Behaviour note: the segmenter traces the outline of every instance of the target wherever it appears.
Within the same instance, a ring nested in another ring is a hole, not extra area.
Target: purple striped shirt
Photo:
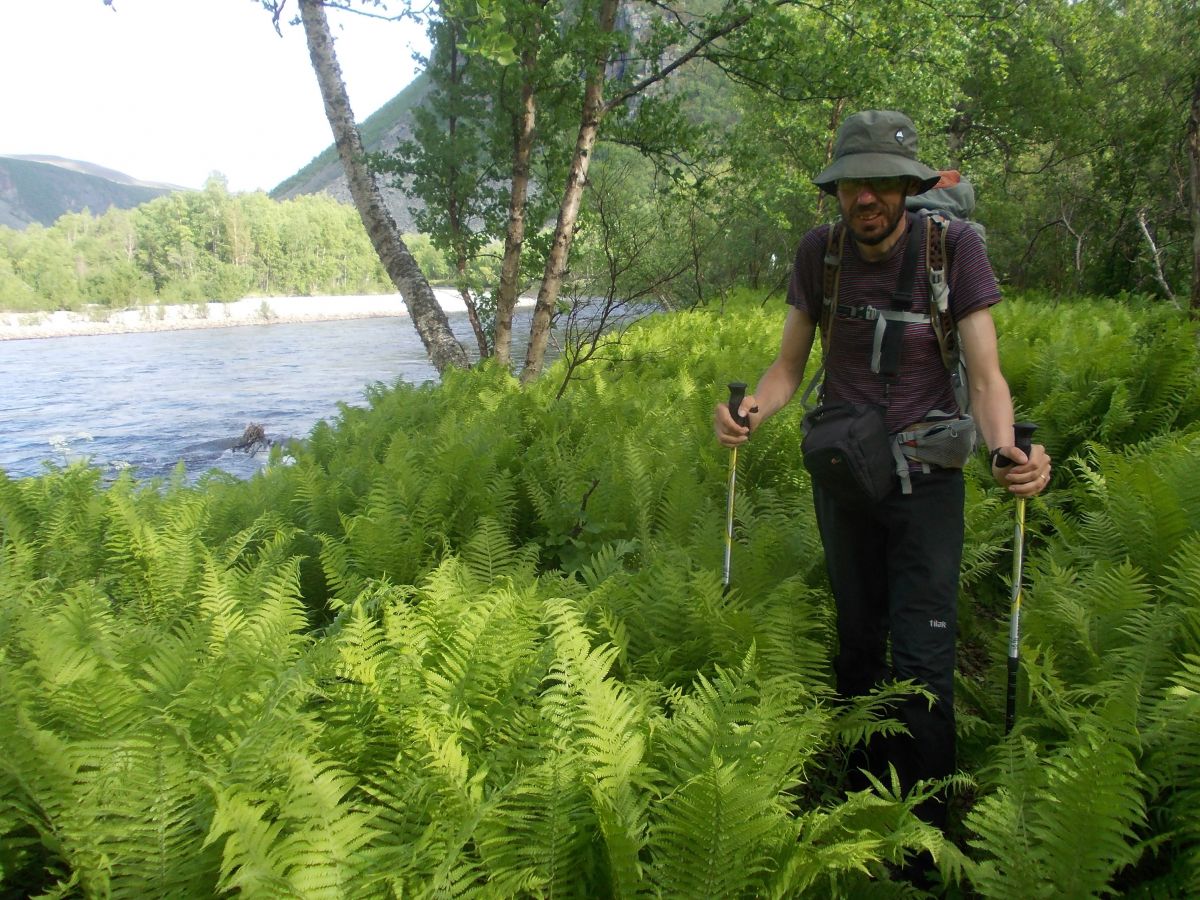
[[[832,352],[826,352],[825,401],[844,401],[885,405],[888,430],[894,433],[922,420],[933,409],[949,412],[957,410],[949,374],[942,361],[936,335],[929,321],[905,324],[889,323],[889,327],[904,327],[904,339],[898,379],[889,386],[883,376],[872,373],[870,367],[875,324],[868,320],[833,316],[831,334]],[[946,236],[947,269],[951,312],[955,320],[999,302],[1001,293],[981,238],[966,222],[951,221]],[[838,304],[891,308],[891,296],[897,284],[905,249],[913,230],[908,228],[885,261],[869,262],[861,258],[851,234],[846,236],[840,274]],[[798,247],[786,302],[807,312],[814,322],[819,322],[824,280],[824,261],[830,224],[809,230]],[[921,246],[913,290],[912,312],[928,314],[930,299],[925,247]]]

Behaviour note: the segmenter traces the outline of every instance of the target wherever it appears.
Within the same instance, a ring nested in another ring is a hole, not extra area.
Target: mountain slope
[[[359,125],[364,147],[369,152],[379,152],[391,149],[412,136],[412,109],[420,105],[429,88],[429,78],[421,72],[409,85]],[[306,166],[272,190],[269,195],[275,200],[284,200],[303,195],[324,192],[343,202],[352,203],[349,188],[335,148],[332,144]],[[412,230],[412,209],[419,208],[420,201],[392,188],[382,187],[383,197],[402,232]]]
[[[34,222],[50,227],[62,214],[87,209],[97,216],[111,207],[132,208],[178,188],[168,185],[142,182],[122,173],[84,162],[49,156],[0,156],[0,225],[21,230]]]

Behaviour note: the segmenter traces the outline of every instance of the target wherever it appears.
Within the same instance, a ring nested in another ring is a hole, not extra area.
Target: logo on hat
[[[895,133],[894,137],[895,141],[899,144],[903,144],[905,137],[905,133],[903,129],[898,129]]]

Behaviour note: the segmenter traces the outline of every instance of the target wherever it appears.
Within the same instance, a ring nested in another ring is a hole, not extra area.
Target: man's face
[[[839,179],[837,186],[837,194],[842,215],[852,236],[861,244],[868,246],[879,245],[897,232],[897,227],[905,211],[905,198],[909,191],[910,179],[902,176],[883,178],[861,179]]]

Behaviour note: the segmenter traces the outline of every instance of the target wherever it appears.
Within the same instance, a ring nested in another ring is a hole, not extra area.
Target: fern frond
[[[890,712],[900,701],[916,697],[931,701],[934,695],[913,681],[899,681],[881,685],[867,695],[847,698],[837,709],[833,719],[832,737],[840,744],[846,747],[852,747],[866,742],[877,735],[888,736],[904,733],[904,726],[897,720],[889,716]]]
[[[1081,473],[1086,476],[1090,505],[1081,515],[1080,537],[1085,543],[1079,552],[1103,554],[1098,557],[1116,562],[1126,558],[1153,577],[1160,573],[1181,541],[1200,528],[1200,436],[1186,435],[1172,439],[1160,439],[1131,447],[1119,454],[1094,445],[1089,447],[1091,462],[1079,461]]]
[[[508,652],[515,647],[505,642],[505,637],[517,637],[511,626],[515,621],[515,597],[510,594],[494,594],[462,607],[460,616],[446,635],[444,641],[433,647],[425,665],[425,680],[432,699],[443,705],[451,717],[479,713],[489,718],[494,715],[506,680],[505,675],[514,662]]]
[[[669,774],[669,784],[681,784],[712,771],[713,759],[747,762],[763,790],[777,796],[797,786],[798,774],[826,742],[829,714],[806,689],[803,681],[795,677],[763,679],[758,675],[756,651],[752,648],[736,671],[718,668],[712,681],[699,674],[688,692],[677,692],[669,720],[657,726],[656,763]]]
[[[332,592],[330,605],[335,608],[339,608],[349,603],[367,589],[368,579],[358,568],[348,545],[344,540],[323,533],[317,535],[320,545],[319,557],[325,580]]]
[[[585,585],[592,590],[596,590],[608,579],[624,572],[627,557],[637,549],[637,544],[630,541],[619,541],[605,544],[595,550],[589,559],[578,571]]]
[[[544,716],[558,728],[556,740],[570,740],[580,748],[590,774],[592,810],[600,826],[608,854],[608,872],[614,894],[627,897],[636,893],[642,877],[641,849],[646,841],[647,783],[651,774],[644,760],[646,745],[642,716],[631,701],[628,691],[607,676],[618,650],[611,646],[590,647],[590,633],[585,629],[573,604],[564,600],[550,600],[545,606],[554,652],[542,698]]]
[[[249,796],[238,793],[218,796],[211,828],[205,846],[215,845],[223,839],[220,884],[223,889],[235,889],[253,894],[288,896],[296,893],[287,876],[287,871],[280,866],[287,861],[277,859],[273,850],[284,834],[285,823],[271,820],[267,806],[253,802]]]
[[[497,896],[532,895],[581,898],[594,895],[589,888],[589,875],[595,866],[592,836],[598,828],[586,788],[586,772],[581,754],[562,742],[541,747],[536,765],[518,775],[479,830],[479,850],[487,868],[489,884]]]
[[[785,807],[781,804],[775,787],[754,775],[753,761],[745,758],[725,763],[714,753],[706,767],[660,799],[648,841],[654,860],[652,874],[658,890],[665,896],[732,897],[753,895],[782,847],[787,846],[796,837]]]
[[[1200,652],[1184,657],[1167,693],[1152,712],[1146,736],[1147,756],[1144,769],[1153,786],[1155,800],[1151,806],[1157,834],[1164,836],[1163,846],[1157,852],[1170,868],[1170,883],[1176,885],[1175,893],[1187,896],[1200,895],[1200,824],[1195,813],[1200,797],[1200,731],[1195,726],[1200,719]]]
[[[346,799],[353,786],[351,779],[331,765],[293,752],[285,760],[286,785],[268,803],[257,799],[254,792],[231,787],[218,791],[216,808],[205,845],[222,845],[221,889],[316,898],[339,898],[355,894],[361,867],[360,851],[375,835],[368,816]]]
[[[486,590],[504,576],[532,578],[537,557],[537,548],[533,545],[519,547],[513,543],[507,529],[497,520],[489,516],[480,520],[475,531],[467,541],[460,554],[477,588]]]
[[[1109,735],[1084,727],[1066,745],[1040,759],[1033,744],[1024,741],[1005,759],[998,789],[978,803],[965,822],[975,837],[968,841],[983,857],[966,868],[974,887],[983,894],[1031,897],[1094,896],[1104,893],[1115,874],[1138,859],[1143,851],[1136,832],[1146,816],[1139,775],[1133,753]]]
[[[902,799],[893,769],[891,788],[876,782],[876,790],[852,793],[836,806],[813,809],[800,814],[796,823],[797,840],[782,856],[782,864],[772,876],[766,894],[779,898],[798,896],[909,896],[907,886],[888,882],[884,863],[897,866],[912,854],[928,853],[936,862],[945,882],[958,882],[965,859],[961,852],[936,829],[913,816],[914,806],[946,785],[934,782]]]
[[[8,807],[28,832],[38,834],[44,850],[80,883],[114,897],[168,896],[198,897],[207,895],[215,884],[215,860],[196,849],[202,839],[209,810],[205,789],[197,777],[197,760],[183,749],[177,735],[157,723],[145,723],[137,736],[68,741],[37,725],[26,711],[5,710],[2,718],[13,741],[0,761],[0,783],[9,785]]]

